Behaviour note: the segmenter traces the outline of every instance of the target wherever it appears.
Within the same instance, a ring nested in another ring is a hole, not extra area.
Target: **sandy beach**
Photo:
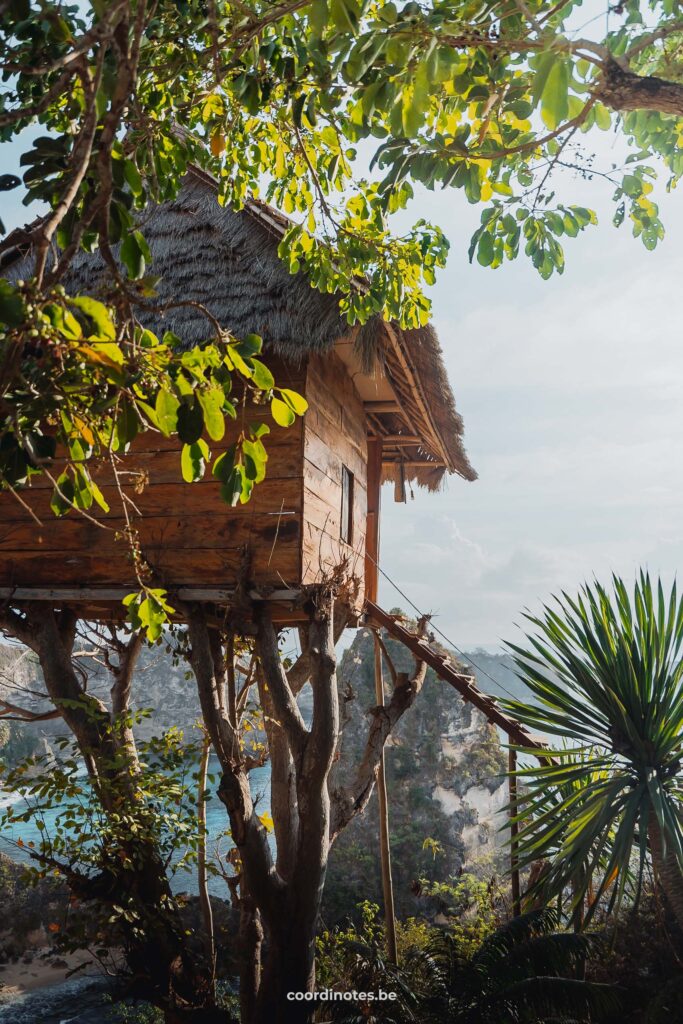
[[[89,953],[83,951],[66,955],[57,954],[46,947],[36,950],[28,963],[21,960],[15,963],[0,965],[0,1005],[10,1002],[14,998],[40,989],[59,984],[73,976],[72,971],[77,970],[76,977],[92,976],[101,973],[101,968]]]

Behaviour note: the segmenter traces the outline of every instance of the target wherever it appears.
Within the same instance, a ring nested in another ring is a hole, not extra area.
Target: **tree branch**
[[[653,76],[641,76],[623,67],[612,58],[607,58],[602,65],[602,73],[593,96],[612,109],[620,111],[650,110],[683,117],[683,84],[669,81]]]
[[[284,729],[292,754],[297,765],[301,762],[309,737],[304,721],[289,683],[281,660],[276,632],[269,612],[264,603],[255,607],[255,617],[257,625],[257,634],[256,641],[258,654],[272,701],[274,713]]]
[[[296,697],[310,678],[312,667],[309,648],[309,629],[307,627],[300,630],[302,651],[299,657],[287,672],[287,678],[293,693]],[[335,602],[333,615],[334,643],[336,645],[342,633],[348,624],[351,614],[349,606],[340,601]]]
[[[0,698],[0,718],[6,720],[29,722],[37,722],[49,720],[61,717],[61,712],[55,708],[45,712],[35,712]]]
[[[240,755],[238,739],[219,700],[217,692],[216,673],[221,669],[215,665],[206,618],[199,606],[193,605],[188,608],[188,619],[191,648],[189,658],[195,675],[205,725],[221,764],[222,774],[218,795],[226,807],[230,819],[232,837],[241,857],[247,887],[265,916],[272,914],[276,897],[283,884],[275,869],[266,832],[256,813],[250,790],[248,775]]]
[[[143,634],[139,632],[131,637],[127,644],[123,644],[119,652],[118,666],[112,666],[111,670],[114,677],[114,682],[111,688],[112,706],[112,715],[116,717],[127,712],[129,708],[134,670],[143,646]]]
[[[373,792],[382,752],[388,738],[404,714],[414,703],[423,685],[427,668],[426,663],[416,660],[413,676],[401,672],[397,673],[397,681],[390,701],[386,706],[370,709],[371,720],[364,750],[353,781],[348,787],[340,787],[331,793],[332,805],[330,828],[330,839],[331,843],[356,815],[364,810]],[[420,623],[423,631],[425,623]]]

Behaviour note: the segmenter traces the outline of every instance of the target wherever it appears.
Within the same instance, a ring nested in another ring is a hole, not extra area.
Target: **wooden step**
[[[515,745],[525,747],[542,748],[546,745],[526,729],[522,724],[506,714],[495,699],[479,689],[473,676],[457,670],[450,658],[436,650],[426,638],[399,625],[395,617],[386,612],[373,602],[368,600],[365,605],[365,619],[368,625],[382,628],[411,651],[419,660],[423,661],[436,672],[436,674],[455,689],[463,699],[470,702],[481,711],[490,723],[499,727]],[[539,760],[547,762],[550,758],[539,754]]]

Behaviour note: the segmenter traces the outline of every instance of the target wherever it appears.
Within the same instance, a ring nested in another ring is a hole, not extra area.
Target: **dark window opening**
[[[342,466],[342,486],[341,515],[340,534],[342,541],[348,544],[352,544],[353,538],[353,502],[354,478],[353,474],[346,466]]]

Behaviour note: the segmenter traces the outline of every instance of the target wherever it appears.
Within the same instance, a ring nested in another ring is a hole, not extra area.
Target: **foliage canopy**
[[[150,429],[178,435],[183,443],[182,475],[195,481],[212,461],[207,440],[221,436],[221,420],[234,412],[233,384],[245,383],[270,403],[275,420],[286,424],[306,410],[302,398],[276,389],[252,339],[235,339],[207,312],[206,346],[182,356],[183,338],[154,336],[139,323],[143,310],[162,312],[155,288],[159,278],[144,233],[145,207],[176,197],[190,162],[216,176],[220,202],[238,207],[261,192],[293,219],[279,250],[292,272],[306,271],[313,287],[338,295],[350,325],[378,315],[415,327],[429,318],[426,290],[447,259],[448,243],[441,229],[420,219],[408,230],[392,227],[413,196],[413,184],[456,189],[483,209],[469,257],[494,268],[523,250],[544,278],[564,268],[563,239],[575,236],[597,218],[591,210],[555,199],[554,174],[566,167],[613,181],[617,225],[627,218],[648,249],[664,234],[652,192],[657,163],[666,170],[670,189],[680,178],[683,116],[680,51],[683,27],[675,0],[626,0],[582,35],[580,0],[429,0],[403,3],[390,0],[119,0],[72,4],[46,0],[5,0],[0,5],[0,142],[19,141],[26,202],[48,210],[25,231],[0,239],[0,268],[28,243],[34,256],[33,276],[24,282],[0,279],[0,473],[5,487],[20,487],[32,472],[49,470],[56,446],[68,453],[68,465],[55,481],[55,512],[103,503],[86,463],[91,456],[125,451],[136,432]],[[239,435],[235,450],[213,467],[228,501],[246,500],[266,468],[261,426]],[[110,279],[105,296],[67,295],[62,289],[75,253],[99,249]],[[622,139],[624,165],[600,170],[577,142],[583,133],[614,128]],[[154,603],[154,620],[163,613],[163,593],[152,594],[140,571],[141,599]],[[20,178],[3,173],[0,190],[20,187]]]

